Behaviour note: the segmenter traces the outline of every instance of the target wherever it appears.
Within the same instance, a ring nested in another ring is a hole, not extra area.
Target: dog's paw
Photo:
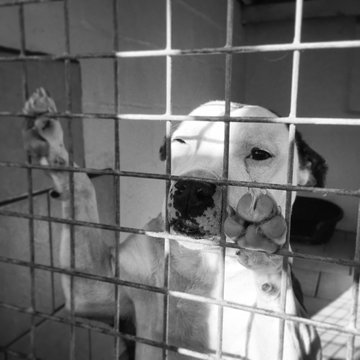
[[[261,194],[257,196],[251,193],[247,193],[239,200],[236,210],[232,209],[229,210],[229,215],[225,221],[224,226],[225,235],[232,241],[237,243],[242,250],[239,251],[239,258],[242,263],[250,268],[255,268],[272,265],[273,261],[268,254],[273,254],[285,244],[286,240],[287,225],[285,220],[281,213],[279,208],[274,199],[268,194]],[[264,252],[255,252],[252,250],[259,250]]]
[[[63,143],[63,132],[60,123],[57,119],[48,117],[48,115],[56,113],[56,105],[54,101],[43,88],[39,88],[34,92],[26,102],[23,109],[23,114],[28,115],[25,120],[22,131],[24,147],[27,152],[32,158],[36,162],[53,165],[66,165],[68,160],[68,156]]]

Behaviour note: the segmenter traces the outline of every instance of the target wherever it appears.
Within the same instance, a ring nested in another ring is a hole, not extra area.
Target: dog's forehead
[[[243,139],[249,142],[254,141],[275,142],[279,141],[284,142],[288,135],[288,131],[286,126],[282,124],[265,123],[255,122],[230,122],[230,141],[238,142]],[[215,139],[222,142],[224,138],[224,123],[219,121],[185,121],[178,125],[172,137],[181,137],[189,140],[194,139],[211,140]],[[231,103],[230,110],[230,116],[238,118],[273,118],[277,116],[267,109],[257,106]],[[200,116],[208,117],[209,120],[213,117],[220,117],[225,115],[225,102],[216,101],[204,104],[192,111],[189,115],[195,117]]]
[[[260,106],[243,104],[239,103],[231,102],[230,105],[230,116],[235,117],[267,117],[271,118],[278,117],[274,113],[267,109]],[[225,113],[225,101],[212,101],[201,105],[192,111],[189,115],[192,116],[223,116]]]

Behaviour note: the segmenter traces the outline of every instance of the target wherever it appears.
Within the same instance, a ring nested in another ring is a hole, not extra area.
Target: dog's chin
[[[189,222],[184,221],[180,220],[173,220],[170,222],[170,226],[173,231],[178,234],[188,236],[194,238],[203,238],[207,236],[209,236],[209,234],[207,234],[198,226]]]
[[[176,219],[169,220],[171,232],[179,235],[183,235],[190,238],[195,240],[193,242],[181,241],[181,245],[187,248],[195,250],[199,250],[210,245],[211,247],[217,242],[216,237],[218,234],[218,232],[214,233],[214,228],[212,228],[212,231],[192,222],[188,220]],[[196,240],[202,240],[199,242]]]
[[[194,224],[187,223],[180,220],[172,220],[170,223],[170,228],[172,233],[185,236],[194,240],[192,241],[180,241],[178,242],[181,248],[185,248],[192,251],[203,251],[209,248],[211,248],[217,243],[214,239],[215,235],[205,231],[198,226]]]

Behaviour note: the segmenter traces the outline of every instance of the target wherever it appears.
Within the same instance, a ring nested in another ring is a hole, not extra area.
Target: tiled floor
[[[294,271],[301,283],[305,297],[305,305],[310,315],[313,319],[346,327],[349,326],[350,316],[352,305],[352,291],[351,287],[353,280],[351,268],[331,263],[318,262],[295,258],[294,261]],[[309,245],[298,243],[292,243],[293,250],[301,253],[346,259],[352,259],[354,255],[355,243],[355,235],[352,233],[337,231],[327,244],[315,245]],[[322,341],[324,360],[342,359],[346,359],[346,345],[349,337],[333,331],[319,329],[319,333]],[[360,342],[356,345],[360,346]]]

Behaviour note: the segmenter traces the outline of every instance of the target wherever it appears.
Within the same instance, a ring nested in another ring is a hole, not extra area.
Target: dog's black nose
[[[173,205],[176,210],[180,212],[182,218],[193,218],[202,215],[207,208],[214,206],[214,201],[213,196],[216,190],[216,185],[211,183],[202,182],[190,180],[181,180],[176,182],[174,186],[173,197]]]

